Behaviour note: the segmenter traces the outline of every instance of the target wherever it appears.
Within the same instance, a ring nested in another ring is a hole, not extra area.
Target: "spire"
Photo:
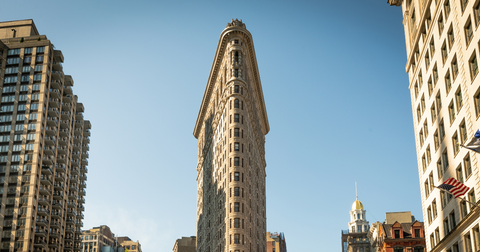
[[[357,187],[357,183],[355,180],[355,186],[356,198],[358,201],[358,196]]]

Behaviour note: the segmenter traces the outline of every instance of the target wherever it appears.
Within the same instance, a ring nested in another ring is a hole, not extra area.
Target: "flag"
[[[437,187],[438,188],[445,190],[452,194],[457,198],[464,195],[470,188],[466,186],[462,183],[453,178],[449,178],[442,184]]]
[[[469,142],[464,145],[459,145],[465,148],[469,149],[478,153],[480,153],[480,130],[477,130],[477,131],[474,136]]]

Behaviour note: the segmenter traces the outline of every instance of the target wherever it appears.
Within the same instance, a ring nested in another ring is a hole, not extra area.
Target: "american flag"
[[[470,188],[466,186],[462,183],[453,178],[450,178],[437,187],[438,188],[445,190],[452,194],[457,198],[464,195]]]

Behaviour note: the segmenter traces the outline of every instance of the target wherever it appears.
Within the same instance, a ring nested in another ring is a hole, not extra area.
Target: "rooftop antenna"
[[[355,181],[355,185],[356,197],[357,201],[358,200],[358,196],[357,187],[357,181]]]

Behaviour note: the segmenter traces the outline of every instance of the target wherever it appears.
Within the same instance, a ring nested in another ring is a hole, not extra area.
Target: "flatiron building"
[[[221,34],[220,38],[193,133],[198,140],[197,193],[197,252],[266,252],[266,240],[265,163],[265,136],[269,131],[269,126],[252,37],[242,20],[232,20]]]

